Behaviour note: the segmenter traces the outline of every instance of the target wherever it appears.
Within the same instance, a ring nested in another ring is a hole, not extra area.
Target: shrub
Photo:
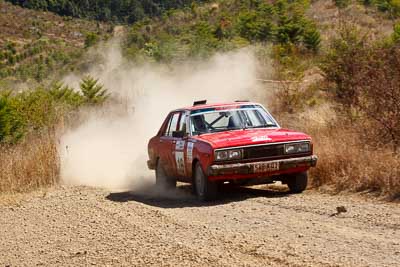
[[[398,23],[394,25],[392,36],[392,40],[395,42],[396,42],[400,41],[400,23]]]
[[[325,71],[327,80],[332,82],[331,92],[332,92],[335,100],[342,105],[342,110],[346,112],[350,118],[360,120],[364,122],[363,132],[366,132],[365,136],[375,140],[376,146],[385,145],[390,145],[396,154],[400,145],[400,47],[396,45],[388,46],[382,46],[379,44],[368,44],[363,38],[359,38],[353,34],[345,34],[339,39],[334,41],[334,45],[325,65],[323,67]]]
[[[16,107],[9,96],[9,93],[4,93],[0,95],[0,143],[16,143],[23,135],[24,130],[25,126],[21,117]]]
[[[338,8],[345,8],[349,6],[351,2],[351,0],[334,0],[335,4]]]
[[[356,87],[357,83],[355,79],[358,70],[357,69],[359,65],[364,65],[368,55],[366,36],[362,36],[360,32],[355,28],[345,26],[339,33],[339,37],[332,40],[330,49],[325,57],[321,66],[327,76],[327,80],[332,82],[335,84],[330,89],[336,101],[343,105],[345,109],[349,110],[355,105],[359,98],[358,95],[359,92]]]
[[[85,48],[86,48],[90,47],[94,45],[98,42],[100,38],[99,35],[93,32],[89,32],[85,34]]]

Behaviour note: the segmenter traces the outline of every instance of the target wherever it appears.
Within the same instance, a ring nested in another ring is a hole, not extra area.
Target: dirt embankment
[[[92,265],[139,266],[149,265],[158,266],[398,266],[400,259],[400,205],[393,203],[382,203],[366,200],[356,196],[332,196],[309,191],[299,195],[290,195],[261,188],[224,189],[222,200],[211,204],[200,203],[188,194],[189,188],[181,185],[173,197],[157,196],[153,194],[121,193],[111,193],[105,190],[80,187],[71,187],[52,189],[45,194],[34,193],[28,200],[16,205],[0,205],[0,266],[85,266]],[[338,206],[344,206],[347,212],[334,215]]]

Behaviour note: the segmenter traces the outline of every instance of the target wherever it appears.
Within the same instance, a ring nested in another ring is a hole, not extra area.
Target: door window
[[[187,132],[186,123],[186,117],[187,117],[185,113],[182,113],[180,120],[179,125],[178,131],[182,131]]]
[[[172,136],[172,133],[177,130],[178,121],[179,119],[180,113],[174,113],[171,117],[169,121],[168,126],[165,131],[164,136]]]

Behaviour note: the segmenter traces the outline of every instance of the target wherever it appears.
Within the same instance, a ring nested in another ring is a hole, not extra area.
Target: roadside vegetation
[[[75,13],[71,14],[61,9],[59,1],[29,1],[29,8],[54,11],[62,15],[93,18],[98,20],[132,22],[122,42],[122,47],[125,58],[133,62],[140,63],[151,61],[170,64],[182,61],[208,58],[217,52],[229,51],[251,45],[255,48],[261,62],[270,62],[274,70],[272,78],[283,82],[274,84],[272,102],[269,106],[285,127],[292,127],[310,133],[313,137],[320,164],[312,172],[312,187],[319,187],[327,185],[337,191],[369,191],[392,199],[400,197],[400,24],[396,24],[398,1],[332,1],[332,6],[337,9],[344,9],[352,5],[358,5],[387,14],[393,28],[391,35],[371,35],[358,25],[342,21],[332,34],[323,36],[324,30],[307,12],[316,1],[299,0],[295,1],[221,0],[214,2],[164,2],[168,5],[154,11],[145,11],[141,16],[125,14],[114,18],[117,10],[110,9],[107,17],[98,10],[105,12],[106,8],[95,9],[86,7],[81,1],[66,1]],[[45,42],[53,42],[37,38],[38,52],[32,54],[27,66],[35,71],[21,71],[25,59],[16,57],[24,54],[23,46],[10,42],[4,43],[0,61],[0,76],[11,77],[28,81],[35,80],[36,89],[19,92],[3,90],[0,95],[0,168],[5,170],[0,175],[0,191],[15,191],[54,183],[58,178],[57,132],[70,122],[81,108],[104,103],[108,95],[95,79],[89,77],[82,81],[80,91],[74,91],[48,77],[55,65],[48,65],[40,75],[41,63],[36,58],[51,62],[52,53]],[[96,30],[87,31],[79,40],[79,49],[74,51],[76,57],[64,56],[69,59],[63,63],[63,56],[56,56],[67,69],[82,68],[82,64],[69,58],[79,59],[82,52],[106,37],[101,27]],[[35,50],[35,44],[26,47],[27,51]],[[27,1],[10,1],[24,6]],[[261,68],[260,76],[271,71]],[[133,1],[120,1],[121,6]],[[266,90],[272,87],[266,84]]]
[[[286,110],[279,110],[287,123],[311,133],[315,142],[316,152],[320,159],[318,166],[313,172],[313,186],[332,185],[338,191],[362,191],[373,192],[393,198],[400,198],[400,123],[400,81],[399,70],[400,50],[398,41],[396,25],[392,36],[376,41],[353,25],[345,25],[331,41],[327,52],[319,56],[319,65],[324,77],[317,85],[320,90],[312,90],[313,86],[307,90],[298,90],[294,89],[292,99],[301,98],[303,102],[301,106],[295,101],[285,103]],[[300,120],[293,122],[293,115],[304,113],[304,101],[315,99],[314,106],[307,108],[322,113],[316,117],[322,119],[324,123],[317,122],[311,118],[308,109],[308,116],[300,116]],[[324,109],[330,109],[327,114]]]
[[[80,82],[80,91],[75,91],[59,82],[55,83],[48,88],[40,87],[20,92],[0,91],[0,192],[20,192],[54,184],[58,181],[60,164],[58,150],[58,134],[66,125],[70,125],[79,120],[78,113],[81,109],[103,104],[109,96],[106,89],[94,78],[87,76]]]
[[[337,138],[330,138],[332,147],[323,154],[329,159],[316,176],[321,179],[321,183],[334,181],[338,189],[342,190],[348,188],[356,190],[368,190],[381,192],[392,197],[400,197],[400,68],[400,49],[396,29],[391,37],[383,41],[369,41],[368,35],[364,35],[355,28],[349,27],[342,29],[340,36],[332,41],[331,48],[328,54],[324,59],[322,67],[326,76],[326,88],[337,107],[336,113],[339,121],[335,125],[342,125],[336,129],[331,126],[331,131],[336,134]],[[333,178],[335,173],[339,174],[336,182]],[[337,156],[332,158],[332,154]]]

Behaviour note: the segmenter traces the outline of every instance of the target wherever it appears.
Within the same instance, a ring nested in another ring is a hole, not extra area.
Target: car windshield
[[[250,105],[229,109],[221,110],[217,108],[213,108],[193,111],[190,117],[190,128],[192,135],[197,135],[207,133],[226,131],[251,128],[262,128],[277,127],[277,124],[270,114],[265,111],[262,107],[254,105]]]

